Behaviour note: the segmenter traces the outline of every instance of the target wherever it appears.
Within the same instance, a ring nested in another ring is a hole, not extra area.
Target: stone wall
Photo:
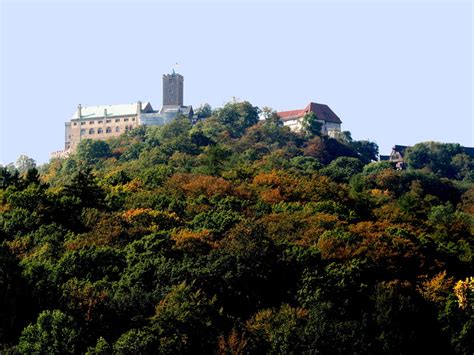
[[[118,136],[134,128],[138,127],[139,123],[138,115],[130,115],[126,116],[106,117],[98,117],[92,120],[84,119],[86,118],[71,120],[70,125],[70,147],[71,152],[75,152],[77,146],[81,140],[85,139],[104,140],[109,138]]]
[[[179,106],[179,107],[183,106],[183,100],[184,78],[179,74],[170,74],[168,75],[163,75],[163,106]]]

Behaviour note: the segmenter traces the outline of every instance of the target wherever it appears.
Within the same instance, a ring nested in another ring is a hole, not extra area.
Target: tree
[[[264,107],[261,113],[264,120],[265,124],[271,124],[279,126],[283,126],[283,123],[277,114],[277,112],[268,107]]]
[[[101,160],[110,157],[111,153],[110,148],[107,142],[101,140],[97,140],[85,139],[80,142],[77,148],[77,154],[76,152],[77,157],[80,161],[84,161],[87,164],[95,164]]]
[[[2,344],[13,343],[17,338],[21,330],[27,323],[31,310],[31,305],[33,300],[25,281],[21,275],[21,270],[18,261],[7,247],[5,243],[0,243],[0,349]]]
[[[330,177],[334,180],[338,182],[348,182],[351,177],[358,173],[362,171],[363,165],[360,160],[356,158],[344,157],[339,157],[331,162],[328,166],[321,170],[321,173]]]
[[[459,164],[459,158],[454,160],[454,167],[452,164],[452,160],[455,155],[463,153],[460,144],[445,144],[437,142],[425,142],[423,143],[419,143],[412,147],[407,149],[405,160],[409,168],[416,169],[426,169],[442,177],[455,178],[456,176],[456,168]]]
[[[197,114],[199,119],[202,119],[210,117],[212,114],[212,107],[207,103],[206,103],[197,108],[196,113]]]
[[[321,134],[322,124],[318,119],[315,113],[314,112],[310,112],[306,114],[305,115],[302,122],[302,126],[303,130],[308,137],[311,138],[315,136],[320,136]]]
[[[70,182],[65,186],[64,191],[66,196],[78,198],[84,207],[95,207],[103,205],[104,194],[103,190],[98,186],[93,177],[89,168],[88,168],[77,171]]]
[[[259,119],[258,115],[259,111],[258,107],[253,106],[247,101],[242,102],[231,102],[227,103],[224,107],[217,112],[217,118],[218,122],[223,124],[226,127],[232,138],[236,138],[241,137],[247,128],[257,123]]]
[[[36,168],[36,164],[35,160],[25,155],[20,155],[17,160],[15,164],[16,169],[22,174],[26,172],[30,169]]]
[[[354,141],[350,143],[350,147],[356,151],[360,160],[365,164],[367,164],[373,161],[377,161],[378,155],[378,146],[376,143],[365,140],[358,141]]]
[[[0,188],[5,189],[9,186],[13,185],[13,186],[18,184],[19,180],[19,175],[18,170],[14,169],[14,173],[7,167],[0,167]]]
[[[469,181],[474,183],[474,159],[464,153],[460,153],[462,154],[457,154],[452,158],[451,162],[451,166],[455,169],[456,173],[456,179]]]
[[[250,334],[256,348],[261,347],[260,351],[264,353],[279,354],[304,353],[304,345],[302,341],[307,315],[307,311],[303,309],[293,308],[287,304],[283,304],[279,310],[262,310],[257,313],[246,323],[246,327]]]
[[[18,349],[21,353],[38,354],[74,354],[78,349],[78,333],[73,319],[59,310],[51,311],[47,310],[40,313],[35,324],[31,324],[24,329],[19,340]]]

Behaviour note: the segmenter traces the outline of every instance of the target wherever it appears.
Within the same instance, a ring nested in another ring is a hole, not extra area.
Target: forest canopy
[[[474,160],[457,145],[432,142],[420,143],[407,150],[406,169],[398,170],[390,161],[377,162],[378,148],[374,142],[354,140],[348,131],[331,138],[322,134],[310,116],[302,132],[294,132],[280,123],[275,113],[267,108],[259,121],[260,110],[248,102],[232,102],[217,110],[204,105],[197,124],[182,116],[161,127],[140,127],[109,141],[83,140],[74,155],[36,167],[31,158],[22,156],[15,166],[0,167],[0,351],[40,354],[86,353],[91,354],[261,354],[433,353],[465,354],[474,352]]]

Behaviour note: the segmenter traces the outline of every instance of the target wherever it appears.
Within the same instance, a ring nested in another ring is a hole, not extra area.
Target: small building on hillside
[[[397,169],[404,169],[406,165],[404,160],[407,148],[411,148],[408,146],[398,145],[394,145],[396,146],[393,146],[390,155],[379,155],[379,161],[388,161],[394,163]]]
[[[296,110],[276,112],[283,123],[284,126],[288,126],[291,130],[298,131],[302,129],[302,122],[304,117],[307,113],[312,112],[316,115],[317,120],[322,124],[321,133],[334,137],[337,132],[341,132],[341,126],[342,122],[338,116],[333,112],[329,106],[312,102],[310,102],[305,108]]]
[[[393,145],[390,155],[379,155],[379,161],[388,161],[394,163],[397,169],[401,170],[406,168],[406,164],[405,160],[407,151],[412,146],[397,145]],[[469,156],[474,159],[474,147],[460,147],[460,152]]]

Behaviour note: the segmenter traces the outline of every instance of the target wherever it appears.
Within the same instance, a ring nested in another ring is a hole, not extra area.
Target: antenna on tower
[[[175,74],[175,70],[178,71],[179,64],[176,62],[173,69],[173,74]]]

